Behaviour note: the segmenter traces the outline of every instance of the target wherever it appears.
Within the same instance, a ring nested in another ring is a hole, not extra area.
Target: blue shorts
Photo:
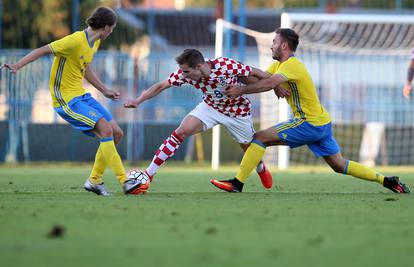
[[[332,127],[331,123],[326,124],[321,126],[315,126],[309,123],[304,120],[295,118],[278,124],[276,126],[276,130],[279,138],[288,144],[292,148],[298,147],[303,145],[307,145],[314,154],[314,155],[318,157],[323,156],[329,156],[340,152],[340,149],[336,141],[333,136],[332,131]]]
[[[90,95],[90,92],[85,94],[74,98],[69,102],[67,106],[54,108],[57,113],[65,120],[69,123],[75,128],[80,130],[87,135],[92,136],[96,135],[90,131],[94,129],[96,123],[102,118],[105,118],[108,122],[112,120],[112,115],[98,102]]]

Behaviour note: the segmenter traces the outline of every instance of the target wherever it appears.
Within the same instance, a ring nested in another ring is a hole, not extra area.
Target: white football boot
[[[84,189],[87,191],[92,192],[98,195],[106,196],[110,196],[112,194],[108,192],[107,193],[104,183],[98,184],[94,184],[89,181],[89,179],[87,179],[84,185]]]

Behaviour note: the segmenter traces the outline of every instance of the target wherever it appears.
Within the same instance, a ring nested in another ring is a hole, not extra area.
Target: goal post
[[[258,64],[261,69],[266,69],[272,62],[270,48],[274,32],[263,33],[252,30],[219,18],[216,22],[216,32],[215,55],[217,57],[222,55],[223,39],[223,35],[224,29],[232,30],[255,38],[257,45],[257,52],[259,56],[259,60]],[[260,128],[270,127],[278,121],[285,121],[288,117],[288,107],[287,102],[283,100],[279,101],[275,104],[276,99],[273,91],[271,91],[260,94],[260,104],[269,108],[261,109],[260,122]],[[281,146],[279,147],[271,147],[266,150],[265,159],[270,166],[278,166],[279,169],[286,169],[288,166],[289,160],[289,152],[288,147]],[[212,157],[212,168],[216,170],[219,166],[219,153],[220,127],[213,127],[213,134]],[[265,115],[268,114],[278,114],[277,118],[271,115]]]
[[[219,168],[220,158],[220,125],[217,125],[213,127],[212,132],[212,153],[211,166],[213,170],[217,170]],[[216,58],[222,56],[223,50],[223,22],[224,20],[220,18],[219,17],[216,21],[216,25],[215,46],[215,56]]]

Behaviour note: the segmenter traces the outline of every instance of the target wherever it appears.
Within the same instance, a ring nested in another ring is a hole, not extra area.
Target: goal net
[[[406,165],[414,163],[414,141],[412,141],[414,120],[413,115],[413,99],[406,99],[401,95],[410,58],[410,50],[414,40],[414,17],[401,15],[365,15],[284,13],[281,17],[281,27],[291,27],[300,35],[300,41],[296,56],[302,60],[310,72],[322,103],[330,113],[333,123],[334,133],[344,157],[370,164],[393,165]],[[282,147],[267,150],[265,158],[270,164],[285,168],[289,165],[317,164],[322,161],[314,157],[306,147],[290,150]],[[266,128],[291,116],[285,100],[277,101],[272,92],[260,94],[260,129]],[[260,69],[265,69],[271,64],[271,54],[270,47],[275,33],[260,33],[226,22],[224,27],[248,35],[256,39]]]

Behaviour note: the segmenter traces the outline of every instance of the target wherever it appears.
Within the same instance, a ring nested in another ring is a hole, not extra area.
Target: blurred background
[[[344,156],[371,165],[414,165],[413,116],[413,99],[403,99],[402,92],[414,38],[414,1],[410,0],[215,0],[56,0],[0,0],[0,64],[16,61],[31,50],[86,27],[84,21],[97,6],[104,5],[112,7],[119,15],[119,22],[112,35],[103,42],[92,66],[106,84],[122,93],[122,100],[115,102],[107,100],[85,82],[85,87],[109,109],[125,131],[125,137],[119,147],[121,157],[127,161],[150,160],[161,142],[178,126],[183,117],[201,101],[201,93],[191,87],[173,88],[150,100],[135,110],[126,110],[122,106],[124,100],[137,96],[152,84],[164,79],[177,68],[174,58],[185,48],[197,48],[208,58],[215,57],[219,45],[223,55],[265,70],[271,62],[270,48],[274,30],[282,25],[294,28],[300,34],[301,39],[297,55],[310,70],[322,102],[332,116],[336,136]],[[44,57],[30,64],[14,75],[5,70],[0,71],[0,162],[60,161],[93,162],[98,140],[93,142],[60,119],[53,111],[48,85],[52,57]],[[283,118],[286,107],[270,93],[250,96],[253,103],[253,116],[257,129],[273,125]],[[200,136],[188,139],[175,156],[175,160],[207,162],[211,160],[211,130]],[[287,154],[275,148],[268,150],[266,157],[270,165],[280,166],[281,155],[287,157],[289,165],[317,164],[321,163],[305,148],[296,149]],[[238,162],[243,154],[223,129],[220,138],[220,163]],[[216,19],[224,19],[222,44],[216,42]]]

